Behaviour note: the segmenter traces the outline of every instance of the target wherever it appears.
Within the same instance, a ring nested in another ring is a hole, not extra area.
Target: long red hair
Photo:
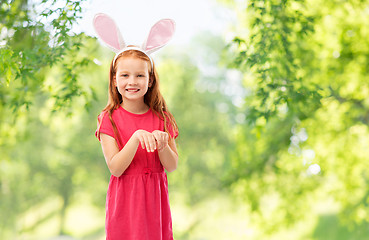
[[[133,57],[141,59],[147,62],[149,69],[149,82],[151,82],[151,87],[149,87],[147,92],[144,97],[144,101],[157,116],[164,121],[164,130],[171,137],[168,127],[168,123],[173,133],[178,132],[178,127],[175,120],[173,116],[170,112],[164,99],[160,92],[159,87],[159,78],[155,66],[154,61],[152,67],[148,56],[141,52],[136,50],[127,50],[119,55],[116,60],[115,63],[117,62],[119,58],[126,57]],[[122,145],[121,139],[115,123],[112,118],[113,111],[119,108],[123,101],[123,99],[117,88],[114,85],[114,77],[116,74],[117,68],[112,59],[110,67],[109,82],[109,88],[108,90],[109,94],[108,103],[102,111],[98,118],[98,131],[97,133],[99,138],[100,133],[99,131],[102,120],[106,113],[108,115],[110,120],[112,124],[115,136]]]

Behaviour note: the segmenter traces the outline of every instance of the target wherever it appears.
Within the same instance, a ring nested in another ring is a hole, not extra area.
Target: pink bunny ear
[[[175,29],[175,23],[173,20],[169,19],[163,19],[158,22],[152,27],[148,36],[146,40],[142,46],[142,49],[148,53],[149,54],[156,51],[167,44],[172,37],[174,33]]]
[[[126,47],[126,45],[120,32],[117,26],[112,18],[111,19],[108,15],[101,13],[97,13],[99,14],[96,14],[93,21],[93,25],[97,34],[102,41],[106,44],[116,53],[117,53],[122,49]]]

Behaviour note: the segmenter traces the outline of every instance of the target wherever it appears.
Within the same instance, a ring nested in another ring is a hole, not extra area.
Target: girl
[[[97,14],[94,20],[95,29],[101,39],[118,52],[112,61],[110,68],[109,97],[108,103],[98,118],[98,127],[95,134],[101,143],[103,153],[108,167],[112,175],[109,184],[106,202],[106,239],[111,240],[168,240],[173,238],[171,214],[169,205],[167,176],[164,169],[172,173],[177,167],[178,155],[174,138],[178,137],[178,129],[175,121],[159,91],[159,81],[155,66],[148,52],[161,47],[169,40],[174,31],[174,23],[170,20],[165,20],[158,23],[152,28],[148,38],[142,48],[125,45],[114,22],[104,14]],[[112,41],[107,35],[119,37]],[[106,33],[110,30],[114,32]],[[118,45],[113,45],[114,41]]]

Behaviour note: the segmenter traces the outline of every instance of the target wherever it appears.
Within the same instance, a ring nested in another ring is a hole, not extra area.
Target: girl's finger
[[[154,136],[153,138],[152,134],[146,134],[145,137],[145,142],[146,148],[148,152],[153,152],[154,150],[154,145],[155,147],[154,141],[155,143]]]
[[[157,141],[157,149],[160,150],[162,148],[163,144],[161,141]]]
[[[151,152],[154,152],[156,149],[156,144],[155,139],[153,135],[150,135],[149,140],[150,148]]]
[[[148,153],[149,151],[150,153],[150,147],[148,139],[146,135],[143,135],[144,143],[145,147]]]
[[[134,133],[139,141],[140,145],[141,145],[142,149],[145,149],[145,144],[142,132],[141,130],[138,130]]]
[[[139,137],[140,144],[143,150],[144,148],[145,150],[145,142],[142,136]]]
[[[162,142],[158,133],[157,132],[153,132],[153,135],[156,141],[157,150],[158,149],[160,149],[162,144]]]

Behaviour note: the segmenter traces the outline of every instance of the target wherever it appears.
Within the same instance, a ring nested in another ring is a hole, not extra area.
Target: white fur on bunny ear
[[[145,51],[149,54],[150,54],[156,51],[167,44],[172,37],[174,33],[175,29],[175,22],[171,19],[163,19],[159,21],[151,28],[149,35],[144,43],[143,42],[142,49]]]
[[[93,21],[93,25],[96,32],[100,39],[109,47],[116,53],[117,53],[122,49],[126,47],[126,45],[117,25],[115,24],[114,20],[107,15],[102,13],[97,13],[99,14],[96,14]]]

